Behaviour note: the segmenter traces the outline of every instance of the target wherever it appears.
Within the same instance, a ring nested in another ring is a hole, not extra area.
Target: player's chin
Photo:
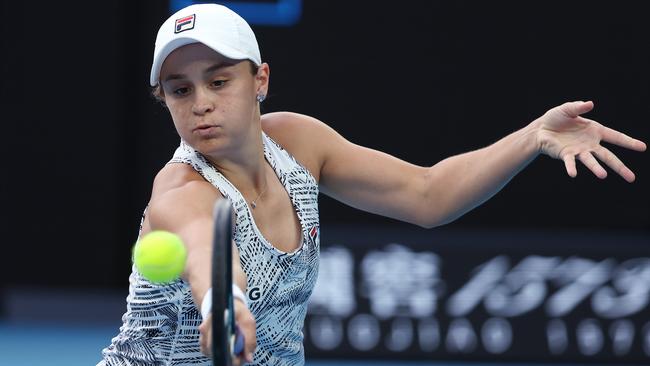
[[[202,154],[206,156],[218,156],[224,153],[227,149],[228,142],[225,136],[217,136],[219,137],[195,139],[195,138],[189,141],[185,140],[187,142],[196,150]]]

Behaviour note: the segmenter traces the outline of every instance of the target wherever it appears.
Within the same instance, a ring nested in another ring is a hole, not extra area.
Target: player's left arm
[[[353,207],[426,227],[433,227],[450,222],[489,199],[511,180],[516,174],[540,154],[544,154],[563,160],[569,176],[575,176],[575,158],[579,159],[598,177],[605,178],[606,172],[596,160],[595,156],[628,181],[634,181],[634,174],[612,153],[599,143],[604,141],[639,151],[645,150],[646,144],[580,116],[593,108],[592,102],[572,102],[556,107],[521,129],[484,148],[447,158],[431,167],[422,167],[414,165],[379,151],[359,146],[348,141],[322,122],[303,115],[284,114],[270,118],[284,121],[291,133],[291,139],[285,139],[287,144],[297,146],[296,150],[318,176],[320,188],[322,192]],[[301,141],[299,145],[292,141]]]

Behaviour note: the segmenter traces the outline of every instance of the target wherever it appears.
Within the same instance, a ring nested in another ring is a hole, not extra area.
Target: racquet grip
[[[244,335],[240,332],[239,328],[237,325],[236,329],[234,337],[235,337],[234,344],[232,349],[235,356],[239,356],[243,355],[245,343],[245,339]]]

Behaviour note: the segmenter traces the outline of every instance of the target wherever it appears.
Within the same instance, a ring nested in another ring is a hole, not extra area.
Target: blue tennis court
[[[102,325],[103,326],[77,324],[73,325],[51,322],[43,323],[39,325],[29,322],[9,322],[5,321],[0,323],[0,365],[5,366],[82,366],[95,365],[100,359],[101,349],[109,343],[111,338],[116,332],[118,324],[114,326]],[[459,366],[480,365],[476,363],[444,362],[414,362],[402,361],[396,362],[329,360],[307,360],[306,366],[363,366],[392,365],[396,364],[413,366],[420,365]],[[509,366],[524,366],[524,364],[509,364]],[[534,366],[545,366],[539,363]]]

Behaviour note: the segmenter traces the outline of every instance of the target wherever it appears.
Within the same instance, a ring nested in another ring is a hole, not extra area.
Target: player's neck
[[[264,154],[264,148],[261,131],[259,131],[255,139],[251,139],[252,143],[242,144],[241,149],[239,149],[227,158],[216,159],[210,159],[213,165],[236,187],[241,191],[259,192],[267,185],[266,176],[267,163]]]

